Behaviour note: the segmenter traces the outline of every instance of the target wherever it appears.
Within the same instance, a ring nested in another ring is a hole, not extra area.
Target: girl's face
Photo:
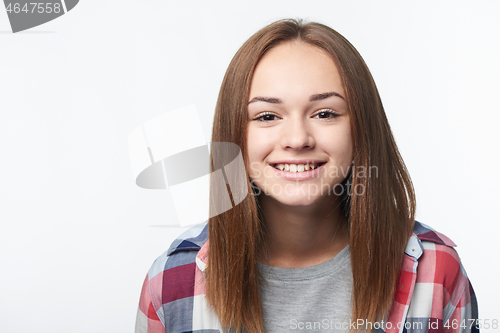
[[[249,176],[260,190],[285,205],[298,206],[310,205],[330,195],[340,195],[342,191],[340,184],[347,175],[352,161],[352,146],[349,115],[343,86],[337,68],[330,56],[320,48],[300,42],[289,42],[270,49],[261,59],[257,65],[252,81],[248,107],[249,122],[247,132],[247,149],[250,165]]]

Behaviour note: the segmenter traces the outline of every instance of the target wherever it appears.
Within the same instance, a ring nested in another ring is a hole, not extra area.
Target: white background
[[[127,143],[129,133],[146,121],[165,112],[193,103],[197,106],[207,142],[210,138],[214,106],[225,69],[236,50],[254,31],[279,18],[300,17],[325,23],[343,34],[362,53],[378,85],[393,132],[416,187],[418,203],[417,219],[444,233],[454,240],[477,294],[481,319],[500,319],[498,250],[499,161],[500,22],[500,2],[496,1],[340,1],[225,1],[176,1],[82,0],[73,10],[58,19],[22,33],[11,34],[6,11],[0,7],[0,261],[0,332],[133,332],[140,287],[152,262],[183,229],[153,226],[177,224],[169,191],[138,189],[132,175]]]

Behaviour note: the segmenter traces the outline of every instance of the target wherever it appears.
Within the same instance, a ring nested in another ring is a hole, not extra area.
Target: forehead
[[[316,46],[301,42],[295,41],[281,44],[267,51],[257,64],[252,81],[250,93],[251,97],[264,92],[279,94],[284,93],[288,94],[303,93],[307,94],[318,93],[322,93],[328,91],[334,91],[343,95],[343,88],[338,70],[331,56],[324,50]]]

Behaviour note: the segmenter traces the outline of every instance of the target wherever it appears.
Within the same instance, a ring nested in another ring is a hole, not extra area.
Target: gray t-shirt
[[[262,276],[260,283],[260,293],[266,332],[270,333],[291,332],[348,332],[351,313],[352,278],[349,246],[346,246],[343,250],[327,262],[314,266],[302,268],[284,268],[269,266],[258,262],[258,267]]]

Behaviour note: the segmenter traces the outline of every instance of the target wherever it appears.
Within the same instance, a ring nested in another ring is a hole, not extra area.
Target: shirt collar
[[[415,233],[412,233],[412,235],[409,240],[406,247],[405,252],[408,256],[412,257],[416,260],[418,260],[422,254],[423,252],[423,248],[422,244],[420,240]]]
[[[203,246],[201,248],[196,257],[196,263],[199,269],[200,269],[203,273],[207,265],[209,240],[207,240]]]
[[[182,251],[200,250],[203,245],[207,242],[208,236],[208,223],[206,222],[197,225],[189,229],[179,236],[171,245],[167,252],[167,255]]]
[[[413,231],[416,236],[421,240],[426,241],[430,241],[435,243],[452,247],[456,247],[456,245],[453,241],[443,234],[436,231],[430,227],[422,223],[415,221],[415,223]]]
[[[405,253],[409,256],[415,258],[417,261],[423,253],[423,248],[422,241],[429,241],[435,243],[452,247],[455,247],[456,245],[453,241],[446,236],[438,232],[426,225],[417,221],[415,221],[412,235],[409,240],[406,248]]]

